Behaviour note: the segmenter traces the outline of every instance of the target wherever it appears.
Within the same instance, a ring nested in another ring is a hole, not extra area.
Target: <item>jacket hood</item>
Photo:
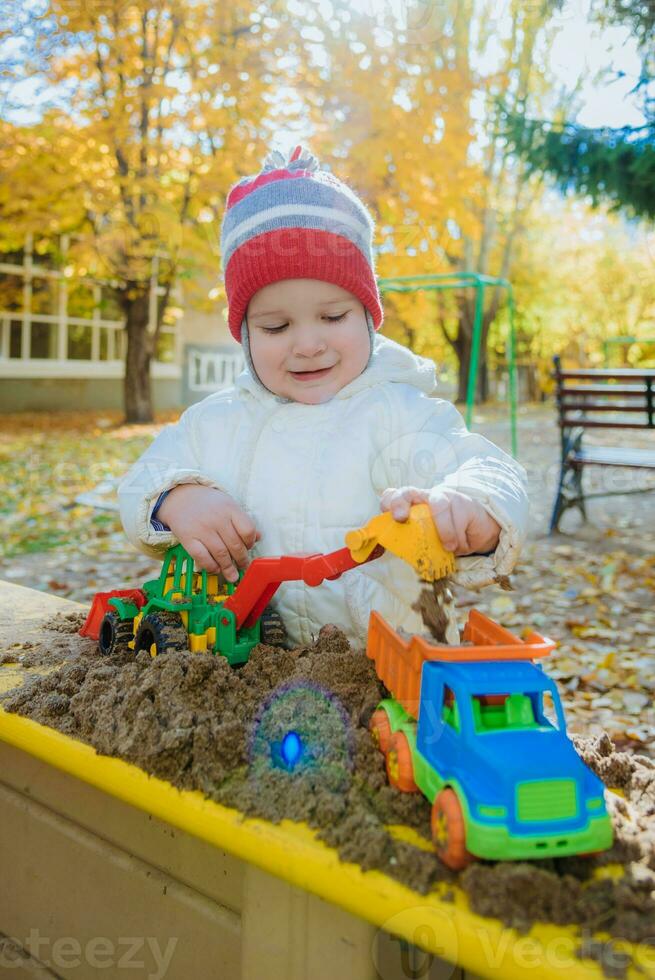
[[[335,395],[333,399],[344,399],[383,382],[391,382],[410,385],[431,396],[437,388],[435,364],[432,360],[415,354],[407,348],[386,337],[378,334],[375,338],[373,353],[368,365],[364,371]],[[260,402],[276,404],[284,403],[290,400],[275,395],[263,386],[247,367],[236,379],[235,386],[239,391],[248,392]]]

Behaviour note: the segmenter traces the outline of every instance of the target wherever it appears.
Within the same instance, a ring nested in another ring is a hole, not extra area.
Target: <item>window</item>
[[[116,294],[116,291],[108,287],[102,287],[101,292],[99,307],[102,320],[122,320],[124,315]]]
[[[57,348],[58,327],[56,323],[48,322],[33,322],[30,326],[31,335],[30,350],[30,356],[34,358],[40,358],[51,359],[56,358],[58,353]]]
[[[90,360],[92,351],[92,335],[91,326],[84,326],[77,324],[73,325],[69,324],[67,333],[68,337],[67,352],[67,358],[70,360]]]
[[[22,277],[18,275],[5,272],[0,272],[0,309],[7,311],[17,311],[21,312],[23,308],[23,284]]]
[[[91,285],[84,283],[72,283],[67,291],[67,301],[68,315],[72,317],[90,319],[93,317],[94,310],[96,305],[94,291]]]
[[[11,358],[20,358],[22,355],[22,321],[11,320],[9,323],[9,351],[8,356]]]
[[[21,251],[0,253],[0,359],[8,359],[90,362],[124,361],[126,350],[124,316],[117,291],[118,283],[94,280],[90,275],[73,280],[66,268],[70,242],[66,235],[57,241],[28,236]],[[165,323],[159,337],[154,360],[174,365],[178,359],[177,328],[175,323]],[[152,264],[150,308],[152,314],[166,289],[156,282],[160,258],[154,257]]]
[[[505,694],[481,695],[474,695],[471,702],[475,728],[476,732],[481,733],[492,731],[509,730],[525,730],[540,727],[535,716],[533,695],[520,692],[513,692]]]
[[[59,292],[59,284],[57,279],[34,275],[31,284],[31,312],[51,316],[56,316],[58,312]]]
[[[458,731],[460,726],[459,712],[454,692],[450,687],[444,684],[444,692],[442,710],[442,718],[447,725]]]
[[[102,361],[110,361],[120,359],[120,352],[124,349],[121,340],[125,332],[121,327],[120,329],[99,326],[98,329],[98,358]]]
[[[559,730],[560,726],[557,708],[553,696],[550,691],[539,692],[536,698],[536,714],[540,724],[546,726]]]

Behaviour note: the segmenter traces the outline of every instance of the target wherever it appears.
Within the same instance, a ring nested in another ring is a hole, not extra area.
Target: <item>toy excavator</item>
[[[159,578],[144,583],[142,588],[97,593],[80,635],[97,639],[101,653],[108,655],[121,651],[146,649],[153,656],[171,650],[207,651],[224,656],[232,665],[245,664],[253,647],[263,641],[284,644],[284,629],[276,613],[266,607],[283,581],[303,581],[309,586],[319,586],[325,579],[336,580],[344,572],[381,556],[386,550],[413,565],[421,578],[430,583],[454,571],[454,555],[443,548],[428,504],[416,504],[411,507],[408,520],[403,523],[395,521],[390,513],[379,514],[362,527],[346,533],[345,547],[332,553],[255,558],[235,583],[225,583],[219,575],[195,571],[193,559],[181,545],[172,546],[166,553]]]

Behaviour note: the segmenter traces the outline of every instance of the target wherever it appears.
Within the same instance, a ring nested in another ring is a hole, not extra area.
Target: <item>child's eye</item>
[[[288,322],[284,324],[276,327],[262,327],[263,331],[270,334],[275,334],[283,331],[288,326]],[[334,323],[342,321],[347,315],[349,311],[345,311],[344,313],[335,316],[325,315],[324,318],[330,322]]]

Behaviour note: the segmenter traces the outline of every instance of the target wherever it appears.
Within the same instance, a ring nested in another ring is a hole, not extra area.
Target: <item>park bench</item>
[[[586,520],[585,501],[597,497],[645,492],[655,487],[621,488],[606,488],[594,493],[585,493],[582,480],[584,469],[588,466],[611,468],[620,467],[641,470],[655,470],[655,449],[641,448],[625,444],[624,437],[618,438],[620,430],[655,429],[655,369],[562,369],[560,359],[557,355],[554,359],[556,390],[556,401],[561,440],[561,460],[559,480],[550,525],[550,533],[558,528],[563,512],[576,506]],[[616,445],[583,445],[583,436],[586,430],[617,430]]]

